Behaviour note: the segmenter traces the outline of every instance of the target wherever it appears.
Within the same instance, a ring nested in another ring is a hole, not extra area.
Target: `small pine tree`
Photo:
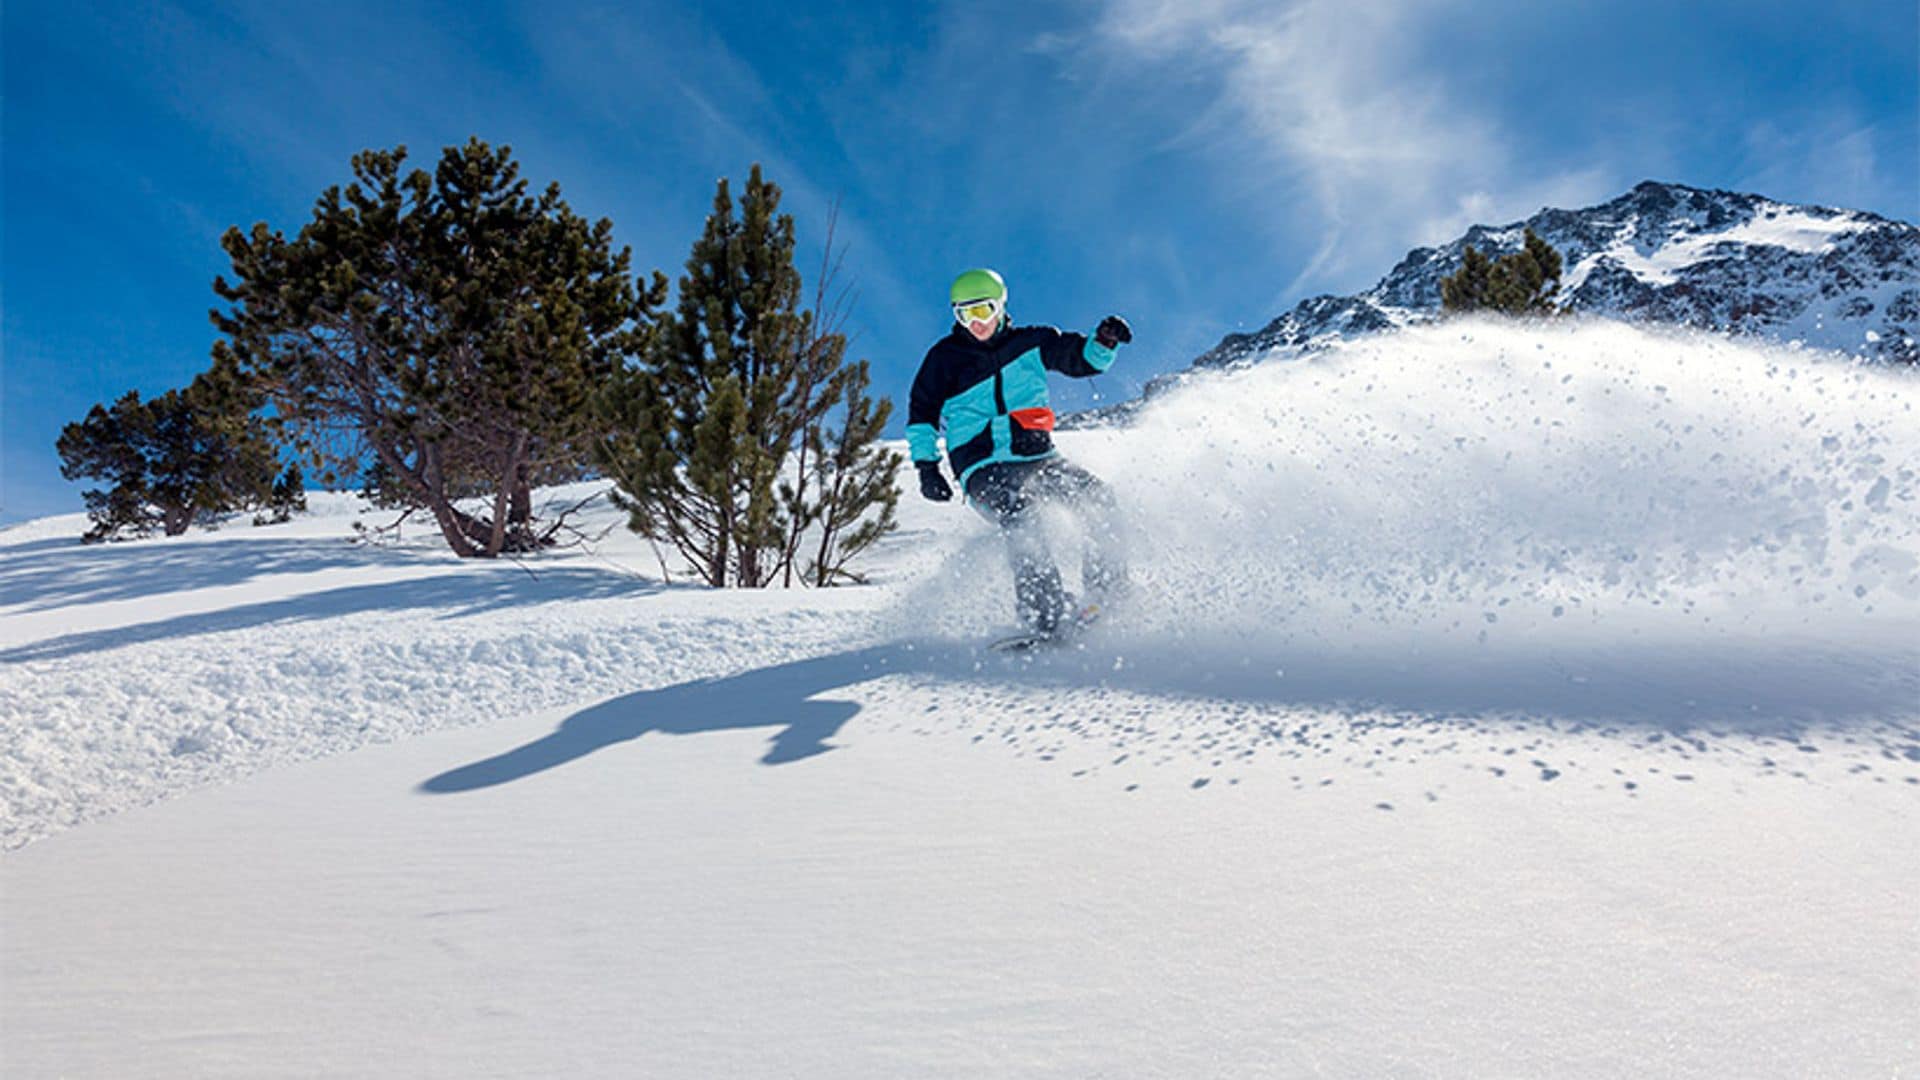
[[[285,471],[273,482],[269,496],[260,513],[254,517],[255,526],[286,523],[291,520],[293,513],[304,513],[308,508],[302,473],[297,463],[288,465]]]
[[[278,457],[268,425],[255,414],[260,397],[227,362],[218,361],[184,390],[171,390],[145,401],[131,391],[109,406],[96,405],[83,420],[66,426],[57,443],[64,478],[101,480],[110,486],[83,493],[93,526],[82,538],[89,542],[144,535],[158,529],[171,537],[218,514],[269,504]]]
[[[895,528],[899,492],[894,477],[903,461],[899,453],[879,447],[878,441],[892,410],[891,400],[871,398],[865,391],[869,383],[869,365],[863,360],[846,369],[842,423],[833,431],[817,424],[806,433],[820,501],[814,504],[818,535],[815,551],[804,572],[808,584],[824,587],[842,581],[860,582],[865,579],[847,569],[851,559],[872,546]]]
[[[1554,314],[1559,310],[1553,299],[1559,288],[1563,265],[1562,256],[1530,228],[1526,229],[1523,248],[1493,261],[1470,245],[1465,248],[1461,270],[1441,281],[1443,309],[1450,314],[1486,310],[1521,316]]]
[[[609,379],[596,405],[607,435],[598,449],[599,464],[616,483],[611,499],[628,513],[633,531],[672,544],[703,582],[715,587],[805,583],[824,584],[846,576],[845,560],[891,528],[892,485],[882,492],[859,479],[886,459],[875,443],[888,411],[864,398],[865,366],[844,364],[845,338],[833,329],[834,312],[801,308],[801,278],[794,266],[794,219],[778,212],[780,190],[754,165],[737,207],[726,179],[718,183],[712,211],[687,260],[676,311],[662,317],[642,355],[644,362]],[[808,569],[797,562],[808,538],[822,543]],[[837,438],[823,433],[832,414],[846,418]]]
[[[1463,265],[1459,271],[1441,280],[1443,310],[1450,312],[1463,312],[1477,310],[1486,306],[1486,297],[1492,266],[1490,258],[1471,245],[1467,245],[1464,252]]]
[[[149,411],[136,392],[128,392],[110,406],[95,404],[84,419],[65,426],[56,445],[63,477],[69,480],[100,480],[107,486],[85,491],[83,497],[93,526],[82,538],[90,543],[114,538],[125,532],[144,536],[157,522],[147,493],[147,461],[141,449],[142,434],[151,426]]]

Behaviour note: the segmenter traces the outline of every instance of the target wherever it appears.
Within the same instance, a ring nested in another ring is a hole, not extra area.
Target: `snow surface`
[[[83,548],[76,518],[0,531],[0,949],[1,1070],[10,1076],[1915,1075],[1920,1049],[1920,421],[1912,376],[1807,352],[1573,320],[1546,329],[1460,321],[1346,342],[1310,358],[1197,377],[1149,405],[1133,429],[1063,434],[1068,454],[1110,479],[1128,515],[1137,597],[1074,651],[1010,660],[979,651],[1011,606],[997,538],[967,510],[911,500],[861,588],[728,593],[660,583],[655,553],[617,527],[588,551],[494,564],[456,561],[411,523],[397,545],[351,545],[352,500],[331,496],[293,525]]]

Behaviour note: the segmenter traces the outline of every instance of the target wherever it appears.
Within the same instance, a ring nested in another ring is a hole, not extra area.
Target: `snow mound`
[[[1548,325],[1460,320],[1352,340],[1310,357],[1203,376],[1154,402],[1130,429],[1081,435],[1065,452],[1109,480],[1130,516],[1139,595],[1084,651],[1090,673],[1212,693],[1367,702],[1420,710],[1510,710],[1681,723],[1762,716],[1769,722],[1908,715],[1920,689],[1920,421],[1914,377],[1821,353],[1572,319]],[[914,610],[969,610],[968,596],[1008,588],[993,537],[977,540],[961,570],[929,584]],[[979,623],[954,617],[950,632],[981,633]]]

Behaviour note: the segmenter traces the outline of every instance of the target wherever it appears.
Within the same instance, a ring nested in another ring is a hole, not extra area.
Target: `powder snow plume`
[[[1912,714],[1920,690],[1920,385],[1911,374],[1819,353],[1606,322],[1573,320],[1548,325],[1461,320],[1352,340],[1318,353],[1200,377],[1154,401],[1131,428],[1067,437],[1064,452],[1109,480],[1128,513],[1139,594],[1082,652],[1144,682],[1208,692],[1384,705],[1426,712],[1508,710],[1677,722],[1788,722]],[[984,535],[914,600],[918,611],[1010,603],[996,538]]]

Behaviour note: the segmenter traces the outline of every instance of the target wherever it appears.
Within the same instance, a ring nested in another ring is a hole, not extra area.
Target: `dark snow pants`
[[[1064,507],[1077,519],[1085,534],[1081,580],[1091,599],[1101,601],[1114,597],[1127,586],[1127,571],[1118,535],[1118,516],[1110,489],[1090,473],[1056,456],[1029,462],[996,463],[982,467],[967,479],[966,492],[970,505],[1000,528],[1007,539],[1020,620],[1039,633],[1052,634],[1066,615],[1069,598],[1047,546],[1039,512],[1048,506]]]

